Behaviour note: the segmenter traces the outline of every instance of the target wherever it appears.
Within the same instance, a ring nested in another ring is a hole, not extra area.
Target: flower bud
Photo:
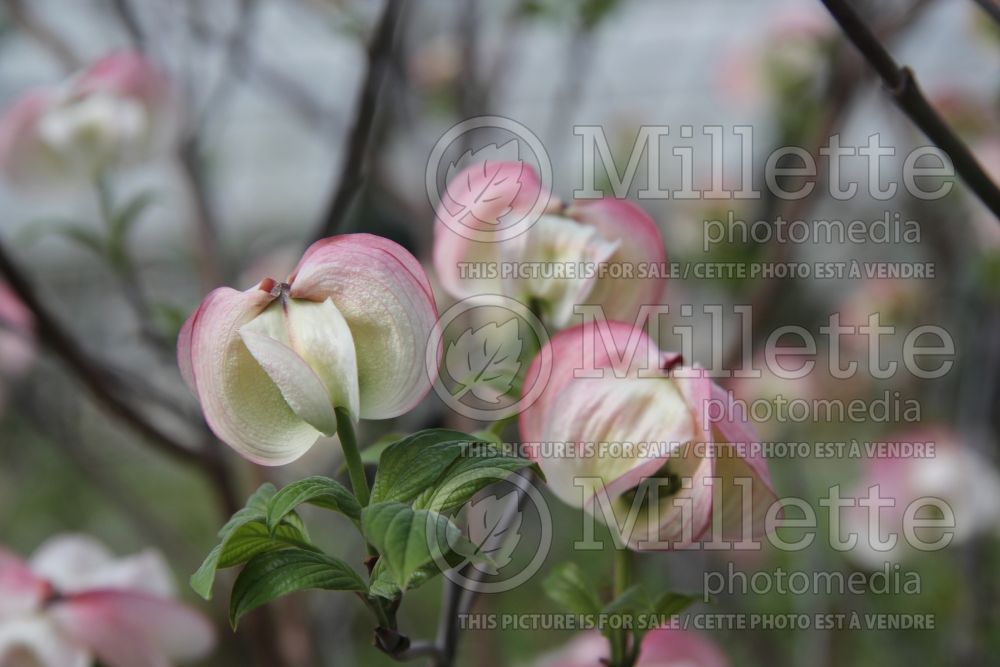
[[[540,398],[520,415],[520,427],[529,455],[538,462],[556,496],[566,502],[584,509],[618,529],[623,542],[638,550],[674,548],[696,542],[710,533],[724,540],[747,540],[764,532],[764,517],[775,497],[766,464],[754,447],[760,441],[739,405],[708,379],[702,369],[681,366],[679,355],[660,352],[649,337],[629,324],[597,321],[562,331],[548,342],[553,361],[551,376]],[[527,372],[524,386],[531,387],[540,372],[541,353]]]
[[[502,294],[526,303],[537,303],[546,324],[563,329],[575,320],[575,305],[601,305],[606,319],[634,321],[641,305],[660,303],[666,282],[661,269],[666,260],[663,240],[653,220],[635,205],[621,199],[583,200],[564,207],[544,190],[534,170],[518,162],[487,162],[467,168],[451,180],[436,213],[434,263],[444,289],[457,300],[482,294]],[[548,202],[541,216],[519,235],[501,241],[507,218],[519,219],[529,214],[540,198]],[[476,232],[496,232],[498,241],[474,240],[461,233],[463,227]]]
[[[321,435],[333,435],[337,429],[336,408],[344,408],[352,418],[384,419],[408,412],[429,391],[436,369],[425,370],[426,347],[438,316],[427,278],[417,260],[400,246],[383,238],[363,233],[327,238],[311,245],[285,284],[268,278],[244,292],[222,287],[210,293],[182,328],[178,343],[178,361],[186,381],[200,400],[206,419],[217,436],[250,460],[266,466],[291,462],[306,452]]]
[[[31,191],[72,187],[91,182],[103,171],[147,159],[160,150],[173,131],[176,116],[172,90],[163,74],[139,54],[124,52],[103,58],[60,85],[32,90],[21,97],[0,120],[0,164],[8,180],[15,186]]]

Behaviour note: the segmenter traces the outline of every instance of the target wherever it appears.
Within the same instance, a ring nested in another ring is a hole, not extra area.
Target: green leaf
[[[232,530],[248,521],[257,520],[265,521],[269,502],[277,493],[276,487],[269,482],[261,485],[247,500],[245,507],[236,512],[230,519],[218,532],[218,537],[223,538]]]
[[[558,565],[543,583],[543,588],[549,598],[567,612],[587,616],[592,616],[601,612],[602,608],[601,602],[597,596],[595,582],[589,580],[580,568],[574,563],[567,562]]]
[[[217,571],[239,565],[262,553],[295,547],[312,550],[317,549],[307,541],[299,529],[291,525],[281,524],[273,535],[262,521],[253,520],[232,530],[220,544],[216,545],[199,568],[190,579],[190,584],[193,590],[206,600],[211,599],[213,587]]]
[[[392,573],[388,567],[385,560],[380,558],[376,563],[371,573],[368,590],[368,594],[391,600],[398,599],[404,592],[396,582]],[[436,562],[431,562],[418,569],[410,579],[408,590],[416,589],[432,579],[441,572]]]
[[[299,505],[305,503],[344,514],[356,524],[360,524],[361,507],[354,495],[340,483],[330,478],[314,476],[289,484],[272,497],[267,507],[266,523],[270,531],[274,531],[285,518]]]
[[[672,616],[681,612],[694,603],[698,601],[699,597],[671,592],[664,592],[656,601],[653,606],[653,613],[659,616]]]
[[[652,613],[653,607],[647,594],[643,586],[637,584],[627,589],[623,592],[614,600],[605,605],[601,611],[605,614],[625,614]]]
[[[444,513],[449,513],[465,504],[472,496],[485,487],[504,479],[511,473],[531,467],[540,474],[538,467],[530,460],[517,456],[511,447],[489,442],[466,443],[461,454],[447,469],[437,482],[422,493],[414,501],[414,507],[431,509]]]
[[[154,193],[150,191],[145,191],[134,196],[118,209],[112,217],[110,229],[112,241],[118,243],[123,242],[133,225],[140,219],[141,215],[156,198]]]
[[[435,564],[438,559],[443,559],[464,539],[456,526],[446,516],[427,510],[415,510],[401,503],[392,502],[374,504],[365,508],[362,513],[362,530],[367,541],[378,550],[395,582],[403,592],[412,586],[418,571],[429,564]]]
[[[213,548],[197,571],[190,577],[190,584],[193,590],[206,600],[210,599],[217,569],[238,565],[263,552],[291,547],[312,548],[300,519],[293,513],[288,515],[273,534],[268,529],[266,523],[266,511],[268,502],[276,493],[275,487],[269,483],[261,486],[248,500],[246,506],[234,514],[219,532],[220,543]]]
[[[230,621],[234,629],[245,614],[283,595],[310,588],[364,592],[367,587],[359,575],[342,560],[314,551],[294,549],[259,554],[249,561],[234,584],[230,602]]]
[[[382,453],[371,496],[372,503],[393,502],[409,503],[438,480],[446,470],[461,454],[468,443],[478,441],[472,436],[461,432],[443,429],[429,429],[410,435],[392,444]]]
[[[110,255],[108,245],[103,237],[98,233],[92,230],[82,226],[65,226],[52,231],[76,243],[82,247],[92,252],[97,256],[101,258],[106,258]]]

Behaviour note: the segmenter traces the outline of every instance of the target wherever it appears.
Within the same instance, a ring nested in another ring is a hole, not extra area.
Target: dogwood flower
[[[859,503],[844,510],[844,535],[857,535],[857,544],[849,550],[849,556],[863,566],[877,569],[888,563],[899,562],[921,550],[933,550],[966,541],[977,535],[1000,530],[1000,475],[992,465],[965,443],[959,434],[941,426],[926,426],[916,430],[892,436],[885,441],[897,445],[896,450],[869,460],[860,480],[845,496]],[[890,507],[870,507],[865,499],[878,497],[892,503]],[[938,526],[919,526],[925,519],[942,521]],[[898,446],[921,447],[908,451]],[[921,543],[913,543],[913,536]]]
[[[704,636],[696,632],[665,628],[658,628],[649,632],[643,639],[636,667],[728,667],[729,661],[720,648]],[[535,662],[536,667],[600,667],[610,654],[607,638],[595,631],[579,635],[565,646]]]
[[[403,414],[414,407],[430,388],[437,369],[425,369],[426,347],[436,324],[437,312],[427,277],[418,261],[399,244],[370,234],[350,234],[323,239],[309,247],[286,283],[267,278],[244,292],[225,287],[212,291],[185,323],[178,339],[178,362],[186,382],[199,399],[208,424],[217,436],[247,458],[262,465],[280,465],[293,461],[306,452],[321,435],[333,435],[337,430],[336,408],[344,408],[353,419],[385,419]]]
[[[49,539],[27,562],[0,547],[0,667],[90,667],[97,661],[108,667],[166,667],[172,663],[199,660],[211,652],[215,641],[213,628],[203,616],[173,599],[174,591],[169,570],[159,553],[149,551],[117,560],[102,544],[87,536],[63,535]]]
[[[686,547],[708,536],[745,543],[763,533],[765,515],[776,499],[765,460],[753,446],[760,441],[740,405],[707,378],[700,368],[683,367],[679,355],[661,352],[646,334],[627,323],[593,321],[562,331],[549,341],[552,363],[551,376],[539,399],[520,415],[520,428],[529,456],[539,464],[554,494],[565,502],[584,509],[610,525],[631,549],[650,550]],[[540,355],[528,369],[524,386],[530,386],[540,370]]]
[[[465,169],[451,180],[436,212],[434,255],[434,266],[444,289],[458,300],[483,294],[500,294],[538,306],[545,322],[558,329],[567,326],[574,318],[574,305],[601,305],[607,319],[633,321],[642,305],[660,303],[666,283],[663,268],[666,258],[663,239],[653,220],[634,204],[620,199],[580,200],[565,206],[544,190],[535,170],[518,162],[483,162]],[[540,216],[526,230],[509,239],[504,231],[511,228],[506,219],[526,220],[540,201],[546,202]]]
[[[170,134],[174,117],[173,92],[164,75],[139,53],[121,52],[103,58],[59,85],[34,89],[21,96],[6,112],[0,121],[0,166],[11,185],[30,191],[45,190],[91,183],[102,172],[113,167],[130,164],[147,158],[158,150]]]

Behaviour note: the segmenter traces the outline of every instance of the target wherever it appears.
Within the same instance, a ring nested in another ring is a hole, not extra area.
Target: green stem
[[[614,550],[613,577],[613,599],[617,600],[630,586],[631,578],[631,553],[628,548]],[[612,650],[611,663],[612,667],[630,667],[633,663],[630,653],[628,643],[630,631],[624,628],[613,631],[611,639]]]
[[[366,475],[357,442],[356,436],[350,415],[346,409],[338,407],[335,411],[337,422],[337,431],[345,457],[345,461],[354,493],[362,507],[367,506],[370,500],[370,492]]]
[[[631,553],[627,548],[615,550],[614,571],[614,596],[616,600],[630,586],[631,575]]]

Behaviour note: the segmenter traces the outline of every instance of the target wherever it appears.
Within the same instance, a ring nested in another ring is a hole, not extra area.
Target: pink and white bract
[[[249,460],[264,465],[281,465],[299,458],[322,436],[337,432],[336,408],[345,408],[353,419],[386,419],[410,411],[429,390],[437,369],[425,369],[426,347],[436,325],[437,311],[427,277],[418,261],[399,244],[371,234],[351,234],[321,240],[309,247],[285,284],[269,278],[243,292],[226,287],[212,291],[182,327],[178,343],[178,362],[187,384],[198,397],[207,420],[215,434]]]
[[[538,462],[553,492],[566,503],[583,508],[615,528],[624,543],[635,550],[660,550],[692,545],[709,536],[742,542],[763,534],[766,513],[776,499],[766,462],[751,445],[760,441],[745,414],[723,389],[713,384],[699,368],[681,367],[679,355],[661,352],[646,334],[627,323],[596,321],[562,331],[550,340],[553,364],[550,380],[540,398],[520,416],[520,428],[529,456]],[[524,386],[530,386],[538,371],[539,356],[528,370]]]
[[[105,57],[59,85],[34,89],[21,96],[0,118],[0,166],[11,185],[29,191],[40,191],[91,184],[97,176],[105,170],[143,160],[160,151],[176,125],[176,107],[172,90],[166,78],[153,64],[137,53],[121,52]]]
[[[172,599],[174,592],[169,570],[159,554],[150,551],[117,560],[101,544],[86,536],[66,535],[49,539],[27,563],[14,554],[0,548],[0,667],[35,665],[42,667],[90,667],[96,659],[108,667],[165,667],[170,664],[201,659],[211,651],[215,642],[214,628],[202,615]]]
[[[579,200],[565,206],[546,191],[531,167],[514,162],[486,162],[470,167],[456,175],[449,184],[436,213],[434,253],[435,269],[445,290],[458,300],[483,294],[501,294],[526,303],[537,302],[546,323],[560,329],[573,322],[575,305],[601,305],[607,319],[634,321],[641,305],[661,303],[666,280],[661,271],[666,259],[663,239],[652,218],[629,201],[613,199]],[[538,219],[519,235],[494,242],[470,238],[476,235],[459,233],[464,228],[485,233],[501,230],[505,216],[526,217],[538,199],[548,202]],[[633,273],[630,277],[599,269],[613,264]],[[500,265],[520,267],[519,275],[501,276]],[[533,272],[533,267],[564,271],[562,275]],[[498,274],[488,274],[490,265]]]
[[[924,426],[908,432],[893,435],[885,442],[902,443],[918,443],[925,449],[917,456],[888,456],[869,460],[859,481],[844,497],[858,499],[876,496],[872,488],[877,486],[878,496],[892,501],[893,505],[879,509],[860,506],[846,508],[844,512],[844,534],[858,536],[857,545],[847,553],[859,564],[874,570],[916,554],[921,545],[908,543],[906,523],[921,543],[930,545],[942,540],[940,548],[964,542],[975,536],[1000,530],[1000,475],[986,459],[965,443],[961,435],[943,426]],[[953,537],[944,536],[944,529],[927,526],[917,528],[922,519],[941,519],[954,526],[946,531]],[[924,506],[924,500],[945,504],[953,515],[950,519],[938,507]],[[913,518],[908,521],[905,516],[912,503]]]
[[[728,667],[729,661],[723,652],[705,636],[698,633],[675,629],[662,628],[653,630],[643,638],[639,659],[635,667]],[[536,663],[536,667],[600,667],[610,654],[608,640],[597,632],[588,632],[578,636],[562,648],[542,658]]]

